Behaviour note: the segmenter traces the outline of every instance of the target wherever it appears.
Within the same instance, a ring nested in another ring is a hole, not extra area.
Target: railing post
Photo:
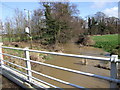
[[[30,55],[28,50],[30,49],[27,47],[23,50],[25,50],[25,56],[27,60],[26,63],[26,68],[28,69],[27,72],[28,76],[29,74],[28,79],[30,81],[31,81],[31,77],[29,76],[33,76],[32,75],[31,71],[28,70],[31,70],[31,64],[29,60],[30,60]]]
[[[116,79],[117,79],[118,67],[118,63],[115,61],[118,61],[118,55],[112,55],[110,61],[111,59],[111,71],[110,72],[111,78]],[[110,88],[117,88],[117,83],[113,82],[110,82]]]
[[[2,56],[3,51],[2,53],[2,47],[3,43],[0,43],[0,54],[1,52],[0,57],[1,67],[5,66],[2,64],[4,64],[3,59],[3,54]]]

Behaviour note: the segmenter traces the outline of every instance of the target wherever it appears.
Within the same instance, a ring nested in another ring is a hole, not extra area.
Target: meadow
[[[120,45],[119,47],[120,43],[118,39],[118,34],[114,34],[112,35],[104,35],[100,36],[102,35],[91,36],[91,37],[95,42],[95,43],[94,47],[101,48],[106,51],[114,54],[118,54],[118,49],[120,49]]]

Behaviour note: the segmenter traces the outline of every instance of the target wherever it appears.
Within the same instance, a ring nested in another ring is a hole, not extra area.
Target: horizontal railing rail
[[[28,70],[34,73],[42,76],[48,78],[59,82],[64,84],[72,86],[78,88],[83,88],[83,87],[70,83],[56,78],[43,74],[33,70],[30,70],[24,67],[10,62],[6,60],[3,60],[3,61],[15,66],[16,66],[25,70]]]
[[[85,73],[86,72],[78,71],[78,70],[68,69],[68,68],[60,67],[60,66],[55,66],[56,65],[46,64],[46,63],[38,62],[39,61],[29,60],[25,58],[22,58],[17,56],[11,55],[10,54],[2,53],[3,55],[10,56],[10,57],[17,58],[17,59],[21,59],[21,60],[29,61],[33,63],[40,64],[40,65],[48,66],[48,67],[56,68],[56,69],[64,70],[64,71],[69,71],[69,72],[77,73],[77,74],[86,75],[86,76],[95,77],[95,78],[104,79],[104,80],[112,81],[112,82],[120,83],[120,80],[117,79],[114,79],[109,77],[100,76],[101,75],[91,74],[91,73]],[[6,62],[5,60],[2,60]],[[1,54],[1,53],[0,53]],[[7,62],[8,62],[8,61]]]
[[[23,72],[9,66],[5,64],[1,64],[13,70],[22,74],[26,76],[30,76],[29,75]],[[51,84],[45,82],[45,81],[40,80],[32,76],[29,77],[36,79],[34,80],[36,80],[46,84],[47,85],[51,86],[55,88],[60,88],[58,87],[53,85],[49,85]],[[26,78],[19,75],[20,78],[22,78],[27,81],[34,84],[39,87],[41,88],[45,88],[44,89],[46,88],[34,82],[31,82]],[[18,75],[14,72],[11,73],[15,73],[13,74]]]
[[[60,88],[56,86],[46,82],[42,80],[38,79],[33,76],[30,76],[30,77],[35,79],[36,80],[41,82],[45,84],[55,88]],[[8,67],[13,70],[20,73],[26,75],[24,76],[29,76],[29,75],[23,72],[9,66],[5,64],[2,64],[7,67]],[[13,63],[7,62],[10,64],[16,66],[20,68],[22,68],[26,70],[28,69],[21,66],[17,65]],[[3,61],[8,62],[6,60]]]
[[[25,52],[26,58],[24,58],[20,57],[5,53],[0,52],[0,55],[3,55],[18,59],[23,60],[27,62],[27,67],[24,67],[8,61],[3,59],[2,57],[1,60],[1,66],[3,65],[9,67],[11,67],[2,63],[5,62],[15,66],[23,69],[27,71],[28,72],[27,74],[20,71],[20,74],[21,73],[28,77],[28,81],[31,82],[31,79],[30,78],[34,79],[43,83],[50,86],[56,88],[60,88],[56,86],[46,82],[35,77],[33,77],[31,73],[35,73],[36,74],[44,77],[58,82],[61,83],[74,87],[79,88],[85,89],[84,87],[74,84],[70,83],[66,81],[61,80],[51,76],[47,75],[44,74],[33,70],[31,70],[31,65],[30,63],[40,64],[41,65],[49,67],[54,68],[61,70],[62,70],[74,73],[83,75],[91,77],[93,77],[109,81],[110,83],[111,88],[115,87],[113,88],[117,87],[117,83],[120,83],[120,79],[117,79],[117,69],[118,65],[117,67],[118,64],[116,63],[120,63],[120,59],[116,58],[118,57],[116,56],[115,55],[110,57],[111,58],[99,57],[94,56],[80,55],[69,54],[63,53],[52,52],[44,51],[34,50],[23,48],[25,49],[21,48],[17,48],[11,47],[2,46],[1,48],[7,49],[20,50]],[[46,54],[54,55],[63,56],[69,57],[80,58],[88,59],[92,60],[107,61],[111,63],[111,68],[110,73],[111,71],[111,75],[112,76],[108,77],[103,76],[90,73],[80,71],[67,68],[59,66],[48,64],[45,63],[32,60],[30,60],[29,52],[41,53]],[[15,70],[12,68],[11,66],[12,70]],[[20,70],[17,70],[16,68],[15,72],[16,70],[18,71]]]
[[[1,47],[4,48],[9,49],[20,50],[25,51],[26,50],[27,51],[39,53],[48,54],[61,56],[65,56],[70,57],[79,58],[90,59],[95,60],[99,60],[102,61],[100,60],[105,61],[110,61],[110,58],[97,57],[93,56],[81,55],[68,54],[55,52],[50,52],[44,51],[32,50],[28,49],[28,50],[20,48],[7,47],[3,46]]]

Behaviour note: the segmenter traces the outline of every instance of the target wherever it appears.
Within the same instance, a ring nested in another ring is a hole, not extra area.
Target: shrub
[[[79,35],[78,41],[75,43],[84,45],[88,46],[91,46],[95,44],[95,41],[92,40],[90,36],[84,35],[80,34],[82,35]]]

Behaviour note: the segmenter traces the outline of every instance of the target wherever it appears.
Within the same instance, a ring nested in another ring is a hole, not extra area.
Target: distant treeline
[[[118,33],[118,29],[120,26],[118,26],[119,22],[119,19],[115,17],[107,17],[104,13],[100,12],[97,12],[94,16],[90,17],[88,17],[88,25],[87,34],[94,35],[98,35],[113,34],[117,34]]]
[[[105,14],[101,12],[97,12],[95,15],[86,17],[86,20],[82,19],[80,16],[79,10],[78,10],[76,5],[71,3],[65,2],[64,4],[63,2],[45,3],[41,2],[40,4],[40,8],[35,10],[31,13],[30,10],[27,14],[23,11],[21,11],[18,9],[15,10],[15,14],[13,18],[7,18],[5,23],[4,26],[7,33],[5,36],[4,40],[8,40],[9,42],[18,41],[25,41],[29,40],[29,39],[25,32],[25,27],[29,27],[30,29],[30,33],[32,37],[33,40],[38,40],[43,44],[52,44],[65,43],[70,40],[76,38],[78,38],[81,34],[84,35],[95,35],[114,34],[118,33],[117,27],[118,28],[119,28],[118,23],[119,25],[118,18],[114,17],[109,17],[105,15]],[[1,29],[2,27],[2,21],[1,23]]]

